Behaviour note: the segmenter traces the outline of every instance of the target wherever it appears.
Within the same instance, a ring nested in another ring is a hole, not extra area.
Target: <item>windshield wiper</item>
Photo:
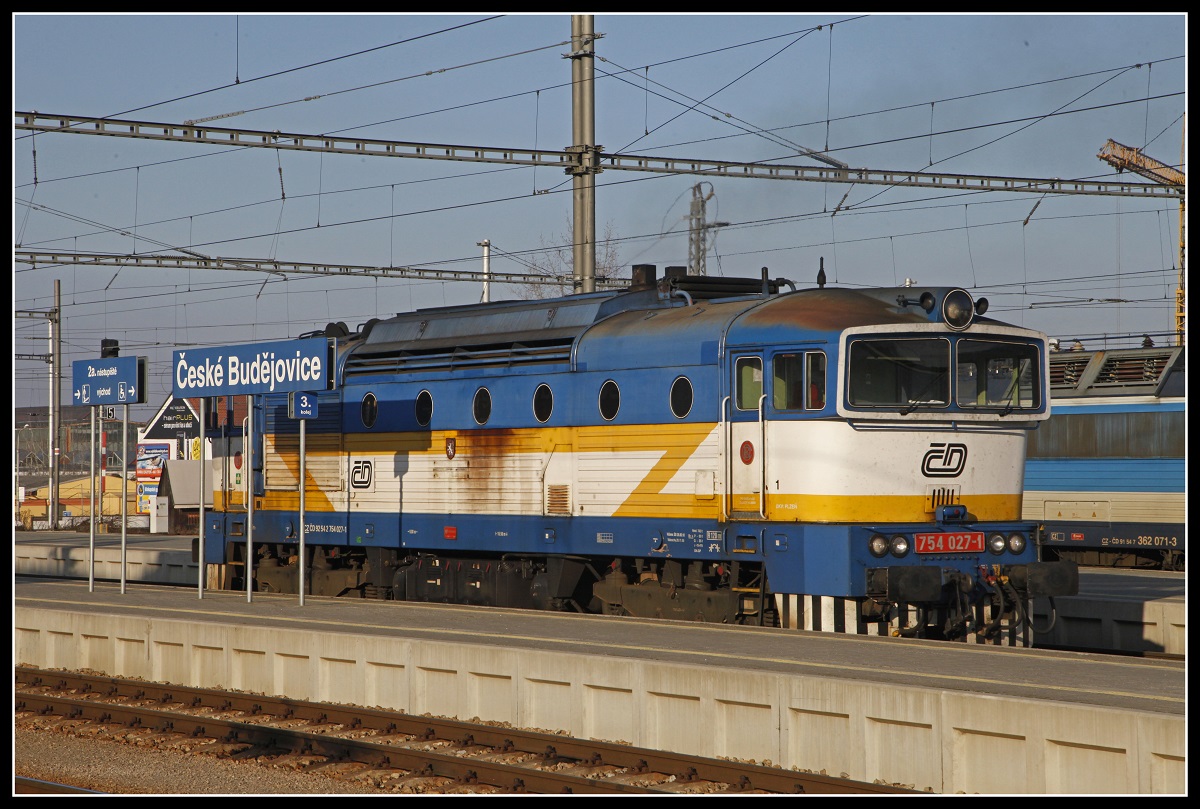
[[[930,380],[915,397],[908,400],[908,407],[900,410],[899,415],[904,416],[908,415],[917,409],[920,405],[946,405],[945,400],[929,399],[922,398],[936,385],[947,376],[949,369],[945,369]]]
[[[909,400],[908,407],[899,411],[900,415],[905,416],[913,412],[923,406],[944,406],[947,402],[937,399],[929,400]]]

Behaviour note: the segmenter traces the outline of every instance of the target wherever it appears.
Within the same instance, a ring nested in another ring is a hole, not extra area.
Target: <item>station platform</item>
[[[1051,601],[1042,598],[1034,602],[1034,646],[1144,654],[1186,655],[1186,573],[1086,568],[1080,570],[1080,594]],[[122,581],[122,538],[120,534],[95,534],[72,532],[14,532],[14,567],[18,575],[88,578],[100,580]],[[192,560],[193,536],[127,534],[124,541],[125,581],[199,586],[197,563]]]
[[[197,687],[214,687],[482,721],[714,757],[730,757],[949,794],[1184,794],[1186,790],[1186,668],[1183,662],[1104,655],[600,616],[319,597],[172,588],[20,577],[14,584],[14,662],[46,668],[81,669]]]

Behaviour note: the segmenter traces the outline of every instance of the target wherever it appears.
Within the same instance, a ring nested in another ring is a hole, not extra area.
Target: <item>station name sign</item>
[[[325,390],[331,386],[328,341],[324,338],[308,339],[202,349],[190,349],[174,352],[172,367],[173,395],[179,398],[224,396],[281,392]]]

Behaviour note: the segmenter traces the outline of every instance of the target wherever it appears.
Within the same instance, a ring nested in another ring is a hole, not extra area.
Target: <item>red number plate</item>
[[[982,553],[985,546],[984,532],[964,532],[962,533],[919,533],[915,535],[915,549],[917,553]]]

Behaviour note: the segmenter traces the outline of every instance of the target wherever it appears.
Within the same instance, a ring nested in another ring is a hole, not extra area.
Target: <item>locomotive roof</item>
[[[623,290],[571,295],[552,299],[501,302],[423,309],[368,323],[358,335],[352,336],[354,353],[361,357],[408,352],[426,352],[486,345],[569,343],[590,327],[618,313],[630,311],[661,310],[682,307],[687,302],[725,297],[754,295],[756,301],[778,292],[781,284],[791,284],[783,279],[763,279],[686,276],[682,268],[668,267],[666,277],[656,279],[653,265],[636,265],[630,287]]]
[[[544,340],[577,336],[592,325],[604,332],[622,330],[623,325],[602,323],[614,315],[636,313],[634,321],[673,309],[686,310],[681,318],[695,318],[701,313],[694,309],[721,305],[729,317],[750,309],[742,325],[748,328],[769,328],[774,325],[801,326],[820,331],[836,331],[856,325],[928,321],[926,317],[887,301],[888,290],[862,291],[838,288],[820,288],[767,296],[755,295],[697,301],[688,307],[680,297],[669,300],[646,290],[599,293],[533,301],[515,301],[426,309],[368,323],[360,335],[362,345],[355,351],[368,354],[407,348],[436,348],[495,341]]]
[[[432,350],[466,345],[505,342],[535,342],[571,340],[595,321],[602,306],[614,297],[610,292],[544,300],[507,302],[421,310],[368,324],[361,335],[362,345],[355,350],[358,355],[369,355],[409,350]]]
[[[897,306],[894,294],[889,304],[888,296],[841,288],[815,288],[764,297],[760,295],[697,302],[690,306],[657,313],[627,312],[597,324],[584,335],[577,351],[579,366],[594,370],[641,365],[660,366],[664,361],[681,366],[714,361],[720,342],[733,345],[795,344],[799,342],[827,343],[848,326],[929,322],[925,312]]]
[[[346,373],[449,369],[531,362],[568,362],[572,359],[584,368],[661,366],[665,360],[678,366],[714,362],[722,344],[743,345],[829,341],[846,328],[870,325],[927,323],[941,318],[933,302],[942,300],[950,289],[852,289],[823,287],[798,290],[786,279],[768,279],[765,268],[761,279],[687,276],[671,267],[663,279],[655,279],[652,266],[638,265],[630,288],[531,301],[513,301],[424,309],[370,322],[340,344],[347,353]],[[780,293],[784,283],[794,290]]]

